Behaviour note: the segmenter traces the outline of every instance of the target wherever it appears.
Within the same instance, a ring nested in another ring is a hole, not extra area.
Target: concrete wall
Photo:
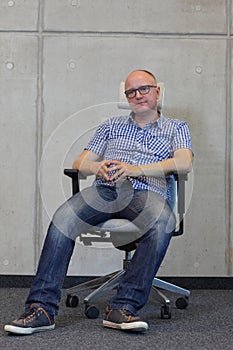
[[[191,128],[195,153],[194,175],[191,175],[187,188],[187,211],[184,236],[173,239],[170,248],[160,271],[160,275],[191,276],[232,276],[232,214],[231,210],[232,184],[231,176],[232,170],[232,133],[231,129],[232,117],[232,0],[226,0],[135,0],[0,0],[0,7],[0,125],[1,129],[0,148],[1,169],[0,206],[0,274],[34,274],[45,233],[51,216],[56,208],[70,193],[70,182],[62,176],[63,167],[69,167],[98,123],[109,115],[122,113],[116,108],[117,90],[120,82],[132,69],[143,68],[153,71],[166,86],[164,115],[188,121]],[[84,247],[78,242],[69,270],[70,274],[93,275],[111,271],[121,266],[120,252],[108,247]]]

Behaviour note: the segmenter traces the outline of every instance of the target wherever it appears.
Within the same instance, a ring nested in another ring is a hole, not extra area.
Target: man
[[[73,168],[78,169],[86,175],[95,174],[96,178],[94,185],[73,196],[57,210],[49,227],[42,252],[37,272],[25,305],[25,313],[11,323],[5,326],[5,331],[18,334],[30,334],[35,332],[54,329],[55,325],[54,319],[58,312],[58,306],[60,299],[60,293],[74,247],[76,237],[88,227],[115,217],[126,218],[135,223],[140,229],[142,233],[139,244],[128,269],[121,281],[116,294],[109,303],[103,323],[105,327],[142,332],[148,329],[148,324],[140,319],[137,313],[145,304],[149,295],[153,279],[164,257],[170,241],[175,224],[175,220],[168,202],[169,193],[165,177],[174,172],[190,172],[192,167],[192,150],[190,134],[187,123],[172,119],[165,119],[158,110],[158,102],[160,91],[156,79],[152,73],[144,70],[137,70],[130,73],[125,82],[125,93],[132,110],[129,116],[113,117],[101,124],[87,146],[78,158],[73,162]]]

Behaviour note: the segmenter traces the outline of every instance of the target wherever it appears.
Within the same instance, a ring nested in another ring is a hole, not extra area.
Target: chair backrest
[[[177,185],[176,180],[175,180],[173,175],[172,175],[168,177],[167,178],[167,186],[169,194],[168,202],[171,208],[176,215],[177,207]]]

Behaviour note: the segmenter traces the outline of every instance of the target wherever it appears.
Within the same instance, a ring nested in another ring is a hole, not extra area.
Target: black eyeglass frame
[[[130,99],[135,97],[136,95],[137,90],[141,95],[145,95],[149,93],[151,88],[157,88],[157,86],[153,85],[143,85],[139,87],[135,89],[133,89],[125,90],[125,93],[126,97]],[[144,88],[144,89],[148,89],[148,91],[144,92],[146,91],[142,91],[140,90]],[[129,94],[134,94],[131,96],[129,96]]]

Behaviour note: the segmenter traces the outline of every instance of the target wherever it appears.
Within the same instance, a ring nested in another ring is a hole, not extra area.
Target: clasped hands
[[[139,175],[139,170],[140,170],[139,166],[135,166],[128,163],[122,162],[119,160],[104,160],[99,163],[99,167],[98,167],[96,175],[101,177],[110,182],[118,182],[129,176],[134,177],[140,176]]]

